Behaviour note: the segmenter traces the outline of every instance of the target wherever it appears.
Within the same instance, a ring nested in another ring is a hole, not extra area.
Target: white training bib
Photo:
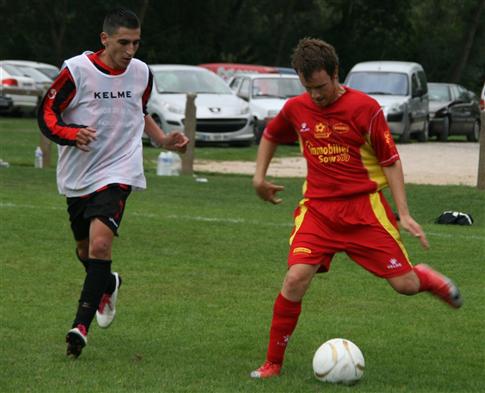
[[[67,124],[88,126],[96,129],[96,139],[89,145],[90,151],[84,152],[73,146],[59,146],[59,156],[57,168],[57,180],[59,192],[69,197],[84,196],[110,183],[121,183],[130,185],[136,188],[147,188],[143,169],[142,138],[145,123],[142,105],[142,97],[147,87],[149,75],[148,66],[140,60],[133,59],[123,74],[115,75],[108,75],[97,69],[85,53],[67,60],[65,63],[73,77],[76,88],[76,94],[62,115],[63,121]]]

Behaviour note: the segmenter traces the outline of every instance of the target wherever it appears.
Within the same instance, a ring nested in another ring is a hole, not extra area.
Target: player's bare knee
[[[110,259],[111,255],[111,242],[104,238],[100,237],[91,240],[89,248],[89,253],[90,257],[98,259]]]

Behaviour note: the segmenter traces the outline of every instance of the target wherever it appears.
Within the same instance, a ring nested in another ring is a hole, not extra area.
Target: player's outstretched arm
[[[389,166],[383,167],[383,170],[388,182],[400,219],[401,226],[415,237],[419,239],[423,248],[428,249],[429,245],[428,241],[424,232],[420,225],[413,219],[409,212],[405,190],[404,182],[404,178],[401,161],[399,160]]]
[[[166,135],[155,122],[151,116],[147,115],[145,118],[145,132],[151,139],[154,142],[159,146],[169,150],[177,151],[182,153],[186,151],[187,145],[189,143],[189,139],[181,132],[177,131],[172,132]]]
[[[268,201],[274,204],[278,204],[282,202],[281,198],[277,197],[277,192],[284,190],[284,187],[265,181],[267,170],[277,148],[277,144],[263,137],[260,142],[257,156],[255,173],[253,177],[253,186],[258,196],[265,201]]]

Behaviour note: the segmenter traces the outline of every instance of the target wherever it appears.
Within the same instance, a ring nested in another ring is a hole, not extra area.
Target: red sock
[[[428,291],[431,289],[431,285],[429,277],[429,271],[421,265],[416,265],[413,270],[418,277],[420,284],[419,292]]]
[[[283,361],[284,355],[289,339],[295,328],[301,311],[301,302],[293,302],[283,297],[280,292],[277,298],[274,305],[273,315],[270,332],[270,337],[267,354],[267,360],[273,363],[281,364]]]

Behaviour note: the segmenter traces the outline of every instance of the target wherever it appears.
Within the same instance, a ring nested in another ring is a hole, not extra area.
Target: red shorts
[[[360,196],[347,200],[331,201],[303,199],[294,212],[295,225],[290,238],[290,248],[288,258],[288,265],[301,264],[320,265],[319,273],[328,271],[334,254],[338,252],[344,252],[353,260],[367,270],[379,277],[388,278],[405,274],[413,269],[401,240],[395,216],[382,193],[378,192],[373,194]]]

